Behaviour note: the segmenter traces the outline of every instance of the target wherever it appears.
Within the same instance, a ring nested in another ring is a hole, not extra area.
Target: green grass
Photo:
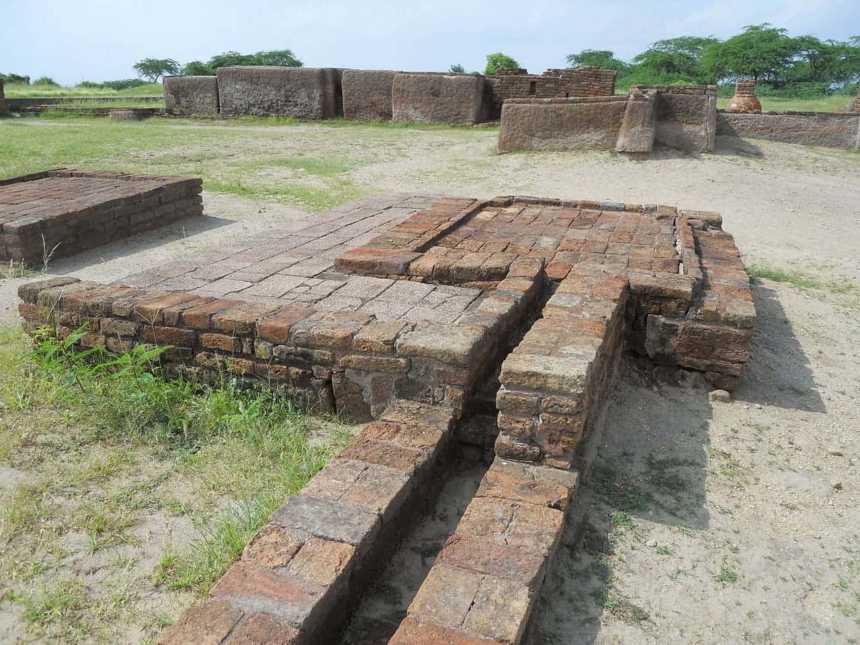
[[[304,154],[294,139],[302,127],[293,120],[273,119],[245,119],[234,121],[200,121],[152,119],[141,122],[116,122],[101,118],[82,118],[57,112],[38,119],[51,124],[41,127],[32,126],[33,119],[13,119],[0,122],[0,177],[9,177],[61,166],[98,170],[108,169],[143,174],[202,176],[205,190],[298,206],[314,211],[329,208],[364,195],[364,190],[351,179],[350,172],[369,162],[354,152],[334,146],[331,153]],[[350,138],[352,133],[334,135],[342,139]],[[314,137],[328,136],[317,131]]]
[[[759,96],[763,111],[807,111],[830,112],[846,112],[853,101],[853,97],[842,95],[832,95],[813,98],[791,98]],[[730,102],[730,98],[720,97],[717,102],[718,109],[725,109]]]
[[[764,279],[786,284],[801,289],[813,289],[827,291],[837,294],[850,294],[858,289],[858,285],[849,279],[836,280],[825,279],[802,272],[777,268],[752,263],[747,269],[748,273],[753,280]]]
[[[37,85],[29,85],[18,83],[9,83],[5,85],[4,92],[7,98],[49,97],[68,96],[159,96],[163,94],[163,89],[161,83],[152,83],[122,90],[115,90],[108,88],[67,87],[63,86]]]
[[[212,386],[188,380],[163,378],[158,367],[159,349],[141,348],[116,358],[100,352],[71,352],[71,341],[42,340],[34,344],[17,329],[0,327],[0,466],[24,477],[0,494],[0,577],[7,600],[20,606],[30,637],[53,642],[121,642],[124,628],[137,624],[150,636],[188,602],[187,593],[170,602],[171,616],[155,615],[145,609],[153,597],[183,590],[205,593],[274,510],[308,481],[346,440],[346,431],[334,421],[312,419],[295,408],[286,394],[270,388],[242,388],[227,377]],[[151,535],[145,527],[154,520],[156,526],[190,527],[178,542],[161,528]],[[77,573],[86,566],[95,566],[100,575],[85,580]],[[143,566],[138,560],[160,563]]]

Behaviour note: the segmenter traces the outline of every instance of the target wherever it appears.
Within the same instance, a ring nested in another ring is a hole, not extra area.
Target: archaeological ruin
[[[84,172],[60,169],[0,180],[0,261],[22,263],[32,266],[43,266],[51,258],[67,256],[191,216],[202,215],[201,179],[190,178],[137,176],[105,172]]]
[[[733,239],[718,214],[659,205],[506,197],[485,200],[413,196],[394,199],[377,198],[333,209],[311,228],[272,230],[104,285],[65,277],[24,284],[19,291],[24,328],[64,336],[85,325],[79,346],[123,353],[139,343],[169,346],[161,358],[165,372],[207,381],[227,373],[250,386],[261,381],[286,390],[310,409],[336,413],[365,424],[347,447],[269,519],[200,605],[193,607],[162,634],[159,643],[333,643],[345,629],[354,629],[371,643],[521,643],[528,635],[534,606],[567,526],[576,528],[579,483],[588,476],[605,420],[605,404],[625,352],[666,369],[694,371],[716,388],[732,390],[740,380],[757,318],[749,281]],[[361,622],[354,615],[359,600],[374,586],[398,542],[433,501],[454,455],[465,446],[482,453],[488,465],[478,488],[403,616]],[[471,423],[478,416],[491,418],[490,424]]]

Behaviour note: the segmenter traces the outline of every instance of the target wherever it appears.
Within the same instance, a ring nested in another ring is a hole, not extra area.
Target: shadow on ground
[[[604,437],[594,463],[591,478],[583,487],[581,501],[586,517],[563,544],[550,572],[538,606],[531,644],[583,645],[597,641],[606,612],[614,619],[633,625],[650,619],[647,612],[614,589],[610,559],[614,552],[613,540],[624,534],[636,533],[638,520],[667,525],[683,532],[708,530],[710,518],[705,493],[709,462],[722,472],[736,464],[735,455],[712,449],[709,434],[712,412],[707,389],[700,381],[689,384],[671,384],[653,379],[654,371],[630,358],[621,367],[622,376],[610,400]],[[808,361],[787,320],[777,293],[760,285],[754,289],[760,329],[752,342],[752,359],[736,396],[741,405],[749,402],[819,411],[824,410]]]

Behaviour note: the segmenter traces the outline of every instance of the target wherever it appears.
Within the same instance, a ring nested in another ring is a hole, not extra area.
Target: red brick
[[[258,336],[265,340],[278,344],[284,344],[288,342],[290,330],[294,324],[307,318],[314,313],[313,309],[299,305],[287,305],[272,315],[260,320],[257,324],[257,332]]]
[[[440,626],[428,621],[424,622],[408,615],[401,623],[397,631],[391,639],[388,645],[502,645],[500,642],[471,635],[458,630],[451,629]]]
[[[144,326],[141,331],[141,336],[144,341],[159,345],[169,345],[179,347],[193,347],[196,337],[196,333],[190,330],[171,327],[153,326]]]
[[[191,643],[198,645],[220,645],[243,616],[242,610],[235,608],[228,602],[214,601],[209,601],[203,604],[186,610],[175,624],[165,629],[157,641],[158,645],[187,645]]]

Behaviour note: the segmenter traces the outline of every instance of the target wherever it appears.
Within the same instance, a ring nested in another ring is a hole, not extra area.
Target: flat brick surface
[[[65,256],[189,216],[202,214],[201,180],[188,178],[153,177],[60,170],[0,182],[0,260],[13,260],[33,264],[41,263],[46,253],[56,257]]]

